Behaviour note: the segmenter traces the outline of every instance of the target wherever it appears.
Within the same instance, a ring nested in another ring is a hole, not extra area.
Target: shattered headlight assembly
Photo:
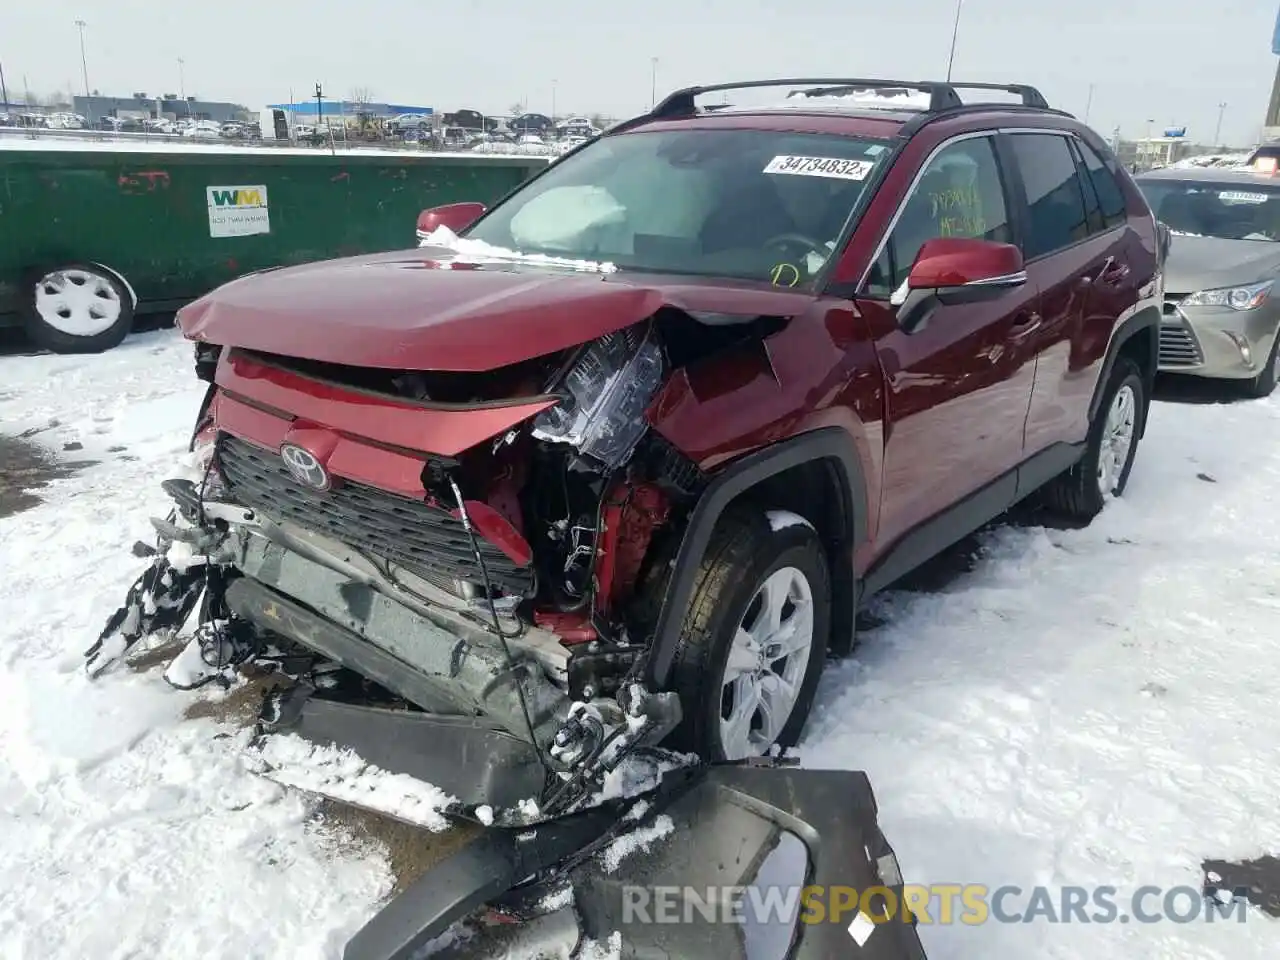
[[[538,415],[533,424],[533,436],[546,441],[569,444],[604,470],[612,470],[626,461],[648,428],[643,413],[665,378],[665,363],[662,350],[649,327],[641,326],[606,335],[588,345],[568,371],[557,391],[563,397],[560,403]]]
[[[1226,307],[1239,311],[1252,310],[1262,305],[1268,298],[1274,281],[1269,280],[1258,283],[1227,288],[1220,288],[1200,291],[1192,294],[1182,301],[1182,306],[1203,307]]]

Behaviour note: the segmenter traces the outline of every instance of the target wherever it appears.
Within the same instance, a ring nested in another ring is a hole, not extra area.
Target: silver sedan
[[[1220,168],[1169,168],[1142,174],[1137,181],[1158,219],[1170,228],[1173,237],[1166,262],[1164,320],[1160,331],[1159,370],[1163,372],[1245,381],[1251,394],[1265,397],[1275,389],[1280,362],[1280,177]]]

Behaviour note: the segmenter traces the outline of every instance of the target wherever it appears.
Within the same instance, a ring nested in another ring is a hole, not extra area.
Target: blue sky
[[[516,101],[543,112],[601,112],[618,118],[647,108],[655,56],[658,94],[677,85],[771,75],[841,75],[938,78],[945,74],[956,0],[792,0],[648,0],[641,2],[554,0],[538,5],[499,0],[337,3],[332,0],[220,0],[197,7],[130,0],[46,0],[41,4],[8,4],[0,16],[0,58],[11,95],[20,97],[24,79],[36,93],[83,88],[76,18],[85,19],[89,84],[105,93],[178,93],[181,57],[187,93],[258,105],[310,94],[317,80],[335,97],[363,87],[380,100],[504,113]],[[1128,0],[964,0],[954,76],[959,79],[1033,82],[1054,104],[1083,117],[1094,86],[1088,120],[1107,137],[1117,125],[1130,137],[1176,123],[1198,139],[1211,140],[1224,101],[1223,139],[1243,145],[1257,139],[1277,64],[1269,48],[1278,5],[1272,0]]]

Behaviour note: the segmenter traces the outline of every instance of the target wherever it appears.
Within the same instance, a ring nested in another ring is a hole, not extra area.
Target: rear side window
[[[1077,138],[1076,145],[1083,159],[1088,178],[1098,198],[1104,225],[1109,229],[1125,221],[1127,214],[1125,198],[1119,184],[1100,156],[1086,143]]]
[[[1086,238],[1089,233],[1086,210],[1078,170],[1067,139],[1060,134],[1014,134],[1010,136],[1015,156],[1025,185],[1030,212],[1029,230],[1024,242],[1024,255],[1029,259],[1052,253]]]
[[[1077,165],[1077,172],[1082,188],[1089,234],[1093,235],[1104,232],[1106,228],[1097,193],[1080,154],[1078,141],[1073,141],[1076,149],[1072,152]]]

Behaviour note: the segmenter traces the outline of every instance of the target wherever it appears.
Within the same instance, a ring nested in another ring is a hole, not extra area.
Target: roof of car
[[[1280,176],[1259,172],[1246,167],[1190,167],[1167,167],[1138,174],[1135,178],[1138,182],[1165,180],[1195,182],[1208,182],[1238,184],[1254,184],[1260,186],[1280,186]]]

